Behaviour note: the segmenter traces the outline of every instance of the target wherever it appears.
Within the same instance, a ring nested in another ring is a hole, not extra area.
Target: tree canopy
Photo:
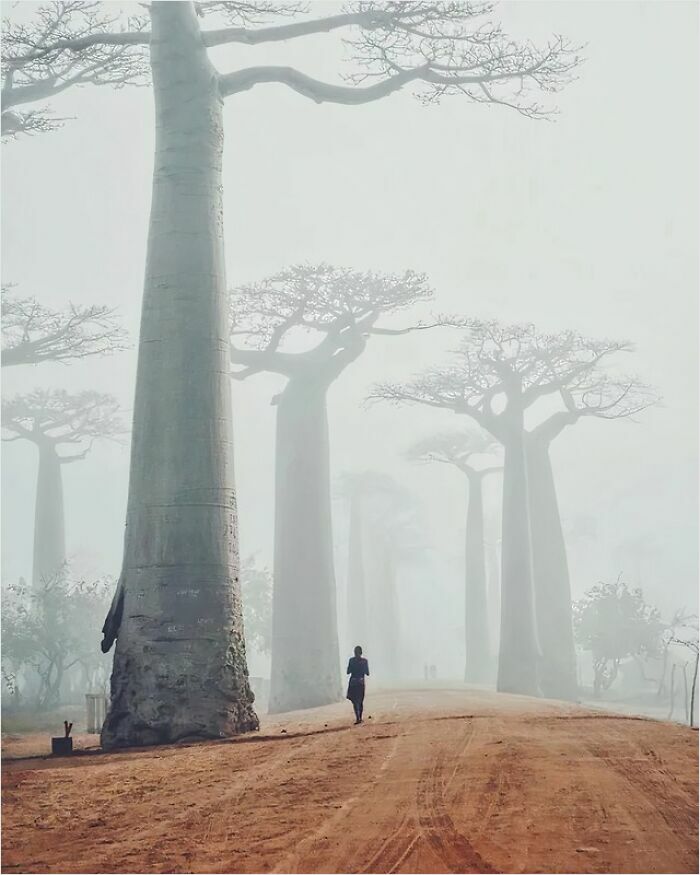
[[[608,689],[616,678],[620,662],[628,657],[646,657],[658,655],[665,626],[658,610],[645,602],[641,588],[630,589],[624,581],[619,580],[614,583],[600,583],[591,588],[581,599],[573,604],[573,620],[575,639],[583,649],[591,652],[594,667],[596,695],[603,689]]]
[[[2,409],[2,428],[5,433],[4,442],[25,439],[37,443],[47,442],[57,447],[61,445],[83,445],[83,449],[73,454],[59,457],[63,463],[85,458],[96,439],[109,438],[114,439],[124,431],[118,415],[119,406],[117,400],[111,395],[88,391],[70,394],[64,390],[38,390],[28,394],[3,400]]]
[[[13,294],[8,286],[2,288],[2,366],[37,364],[50,361],[67,362],[95,355],[104,355],[127,349],[127,334],[117,321],[115,311],[101,305],[78,306],[70,304],[62,311],[55,310],[42,304],[33,297],[21,298]]]
[[[544,396],[554,396],[561,408],[538,425],[539,432],[553,436],[565,426],[588,416],[610,419],[633,416],[658,401],[656,393],[635,376],[605,372],[602,367],[603,360],[616,354],[632,352],[633,346],[627,341],[596,340],[568,330],[555,333],[541,333],[531,324],[502,324],[496,321],[462,320],[467,332],[448,365],[431,368],[403,384],[378,384],[369,397],[397,402],[412,402],[466,414],[500,440],[508,435],[512,415],[520,413]]]
[[[377,2],[372,0],[344,3],[335,14],[316,16],[317,4],[254,2],[198,2],[193,5],[202,24],[212,21],[212,27],[201,27],[201,38],[206,47],[238,44],[252,46],[338,31],[344,38],[350,65],[345,84],[321,81],[290,66],[250,66],[218,75],[219,92],[225,97],[268,83],[278,83],[316,102],[358,104],[376,100],[409,85],[423,102],[436,102],[449,95],[461,95],[476,103],[501,104],[535,119],[550,116],[552,108],[542,103],[538,95],[557,91],[570,81],[581,60],[578,49],[562,36],[555,36],[542,45],[511,39],[493,18],[495,3],[472,0]],[[50,130],[60,123],[46,103],[69,88],[87,85],[141,85],[148,82],[147,48],[150,42],[149,15],[125,16],[111,4],[58,0],[41,5],[29,22],[5,19],[2,55],[2,134],[8,136]],[[37,103],[44,103],[39,108],[23,109]]]
[[[396,335],[430,327],[422,322],[403,328],[392,328],[378,323],[385,314],[404,310],[431,299],[433,292],[424,275],[409,271],[399,274],[386,274],[318,264],[293,266],[259,282],[243,285],[233,290],[231,300],[231,363],[243,366],[231,372],[233,377],[241,379],[263,370],[272,371],[289,376],[326,369],[332,378],[361,353],[370,335]],[[235,344],[239,336],[249,345],[244,348]],[[316,344],[308,348],[309,337]]]

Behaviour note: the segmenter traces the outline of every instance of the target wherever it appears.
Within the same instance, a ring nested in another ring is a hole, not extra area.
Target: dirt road
[[[405,690],[368,696],[365,725],[351,726],[348,703],[266,719],[259,734],[229,741],[110,754],[85,754],[69,759],[5,760],[3,771],[3,870],[7,872],[376,872],[618,872],[698,872],[697,733],[680,726],[523,698],[455,690]]]

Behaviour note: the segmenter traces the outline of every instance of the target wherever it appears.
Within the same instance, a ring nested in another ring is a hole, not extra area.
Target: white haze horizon
[[[531,121],[506,108],[477,106],[456,97],[423,108],[406,92],[359,108],[315,104],[278,86],[264,86],[227,102],[225,109],[224,205],[228,285],[255,281],[297,262],[323,262],[365,270],[425,272],[437,294],[432,306],[392,317],[395,327],[433,312],[450,312],[631,341],[637,351],[619,357],[619,366],[658,388],[664,403],[628,421],[587,420],[569,429],[553,443],[553,462],[569,554],[574,599],[597,582],[624,577],[667,617],[678,607],[697,612],[697,547],[698,151],[698,6],[692,3],[504,3],[496,10],[507,30],[537,41],[557,32],[586,47],[577,80],[551,99],[561,109],[555,123]],[[51,104],[56,116],[68,118],[61,130],[4,144],[2,168],[2,280],[51,307],[95,303],[117,308],[134,346],[127,353],[65,365],[8,368],[2,373],[5,397],[38,387],[113,392],[131,416],[153,160],[153,110],[151,89],[92,87],[64,93]],[[434,637],[449,632],[447,644],[426,639],[416,644],[459,675],[462,665],[463,553],[466,483],[446,466],[410,464],[403,455],[413,442],[433,432],[471,424],[466,418],[417,406],[363,405],[374,382],[407,379],[429,365],[446,362],[460,335],[454,328],[439,328],[401,337],[376,337],[328,393],[332,474],[368,469],[389,472],[420,498],[436,562],[420,572],[405,570],[407,630],[415,629],[424,606],[432,604]],[[124,446],[98,442],[86,460],[64,471],[68,554],[86,574],[119,574],[128,484],[128,438]],[[261,374],[232,386],[241,552],[272,565],[274,413],[270,400],[283,383]],[[20,441],[3,447],[2,508],[2,572],[5,583],[31,576],[36,450]],[[294,63],[313,74],[336,80],[338,66],[325,36],[289,44],[216,50],[211,55],[222,72],[244,63]],[[334,504],[340,605],[345,584],[344,510]],[[497,513],[499,481],[486,488],[487,518]],[[595,537],[573,537],[585,520],[595,520]]]

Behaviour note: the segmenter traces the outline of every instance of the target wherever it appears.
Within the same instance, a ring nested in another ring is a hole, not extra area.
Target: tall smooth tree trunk
[[[156,149],[135,400],[124,558],[120,586],[105,626],[105,647],[118,632],[111,684],[111,702],[102,733],[103,748],[171,742],[187,737],[223,737],[259,727],[248,679],[241,609],[229,374],[228,305],[224,267],[221,174],[223,141],[222,106],[215,73],[203,44],[192,2],[154,2],[151,6],[152,30],[151,53],[156,119]]]
[[[542,656],[540,667],[540,685],[544,695],[551,698],[576,700],[578,687],[573,629],[570,581],[566,551],[549,451],[549,442],[531,440],[528,444],[528,472],[537,627]]]
[[[348,641],[352,648],[358,644],[366,646],[367,634],[367,616],[363,536],[361,497],[356,493],[351,495],[350,503],[348,549],[347,606]]]
[[[490,654],[493,664],[496,665],[500,638],[500,603],[501,599],[500,592],[500,557],[497,542],[492,540],[493,534],[491,532],[486,548],[488,591],[489,634]]]
[[[489,622],[487,606],[483,506],[482,476],[477,473],[469,476],[469,490],[466,529],[465,558],[465,683],[487,684],[489,680],[490,646],[489,641]]]
[[[39,455],[35,515],[32,579],[33,587],[37,588],[43,580],[49,580],[61,571],[66,561],[64,506],[61,461],[52,442],[42,442],[38,444]]]
[[[331,516],[328,425],[326,407],[327,385],[321,378],[300,377],[290,379],[277,402],[273,617],[269,713],[275,713],[318,706],[340,701],[341,694]]]
[[[501,596],[501,625],[497,687],[498,691],[539,696],[537,677],[539,650],[536,631],[529,516],[528,484],[524,437],[524,431],[517,426],[505,444],[503,483],[503,498]]]
[[[373,537],[372,588],[372,603],[373,627],[368,656],[374,678],[388,684],[396,682],[400,675],[401,657],[400,653],[401,623],[396,585],[397,569],[395,548],[390,534],[379,532]]]

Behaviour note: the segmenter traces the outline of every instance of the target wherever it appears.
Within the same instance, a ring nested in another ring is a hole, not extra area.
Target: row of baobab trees
[[[231,295],[230,373],[237,381],[268,371],[286,378],[284,389],[270,400],[276,408],[276,433],[272,655],[269,709],[274,712],[324,705],[340,698],[339,660],[331,503],[331,464],[327,396],[334,382],[364,351],[368,345],[413,331],[448,331],[460,335],[460,344],[444,363],[398,384],[375,385],[368,398],[453,410],[470,426],[424,437],[408,451],[412,459],[452,465],[467,480],[469,499],[465,539],[465,681],[487,683],[490,657],[487,611],[482,483],[486,476],[503,473],[501,625],[497,688],[504,691],[572,699],[578,694],[567,559],[549,450],[552,441],[583,418],[614,419],[632,417],[655,401],[654,393],[637,378],[619,374],[614,359],[631,351],[630,343],[586,338],[572,331],[544,334],[531,325],[507,325],[446,314],[392,327],[387,321],[428,303],[434,295],[426,277],[409,271],[395,276],[320,265],[296,265],[264,280],[234,289]],[[33,578],[55,573],[65,560],[61,466],[84,458],[94,439],[115,437],[121,429],[114,399],[105,395],[39,391],[3,402],[5,439],[33,441],[39,451]],[[50,335],[35,302],[7,298],[4,359],[8,364],[31,360],[31,349],[46,349]],[[349,614],[359,637],[367,627],[361,535],[363,495],[376,488],[358,478],[345,484],[350,501]],[[102,335],[90,351],[103,352],[123,345],[123,337],[109,313],[85,311],[82,327],[109,324],[109,339]],[[116,635],[124,596],[122,581],[104,630],[108,646]],[[384,516],[396,515],[401,501],[385,504]],[[82,446],[68,455],[59,451],[61,444]],[[81,335],[75,355],[87,354]],[[57,343],[68,346],[65,332]]]
[[[187,736],[221,736],[258,726],[248,683],[240,603],[229,377],[231,352],[223,225],[224,101],[274,84],[318,104],[361,105],[407,89],[426,104],[454,98],[458,106],[485,104],[540,119],[551,111],[539,98],[568,84],[581,60],[576,47],[560,36],[540,45],[510,38],[495,18],[491,2],[351,2],[331,15],[291,2],[174,2],[155,0],[136,16],[124,20],[111,4],[59,0],[3,27],[2,133],[11,138],[47,131],[61,121],[45,103],[78,86],[153,86],[156,136],[151,210],[131,439],[130,475],[123,563],[115,598],[105,626],[105,650],[116,641],[110,708],[101,739],[105,747],[172,741]],[[233,361],[239,379],[272,369],[288,379],[277,399],[278,424],[275,525],[275,579],[271,706],[276,709],[334,701],[340,693],[330,539],[326,391],[339,373],[381,329],[376,320],[411,297],[427,297],[423,278],[365,275],[369,288],[350,285],[359,301],[334,298],[349,276],[323,267],[324,289],[307,288],[309,301],[328,294],[332,312],[309,310],[291,271],[250,290],[250,308],[242,295],[235,312]],[[541,434],[546,435],[583,416],[612,417],[633,412],[636,383],[609,379],[596,365],[623,346],[591,343],[569,333],[546,340],[529,327],[512,329],[490,323],[469,323],[461,352],[445,367],[399,387],[382,387],[373,394],[392,400],[458,408],[504,446],[503,646],[499,671],[499,688],[531,692],[538,686],[535,601],[538,554],[528,528],[536,499],[528,490],[527,467],[539,462],[525,447],[537,440],[524,426],[524,410],[536,397],[557,395],[565,406]],[[333,45],[334,34],[343,38],[351,68],[342,85],[324,82],[290,66],[260,65],[220,73],[209,52],[314,37]],[[305,354],[291,353],[281,342],[294,321],[323,335],[316,348]],[[39,413],[43,433],[73,440]],[[557,577],[556,616],[566,614],[563,582]],[[27,418],[16,411],[14,437],[27,438]],[[38,395],[33,400],[41,408],[74,403]],[[307,508],[302,520],[295,497]],[[548,470],[544,448],[538,460]],[[277,286],[287,291],[276,303]]]

